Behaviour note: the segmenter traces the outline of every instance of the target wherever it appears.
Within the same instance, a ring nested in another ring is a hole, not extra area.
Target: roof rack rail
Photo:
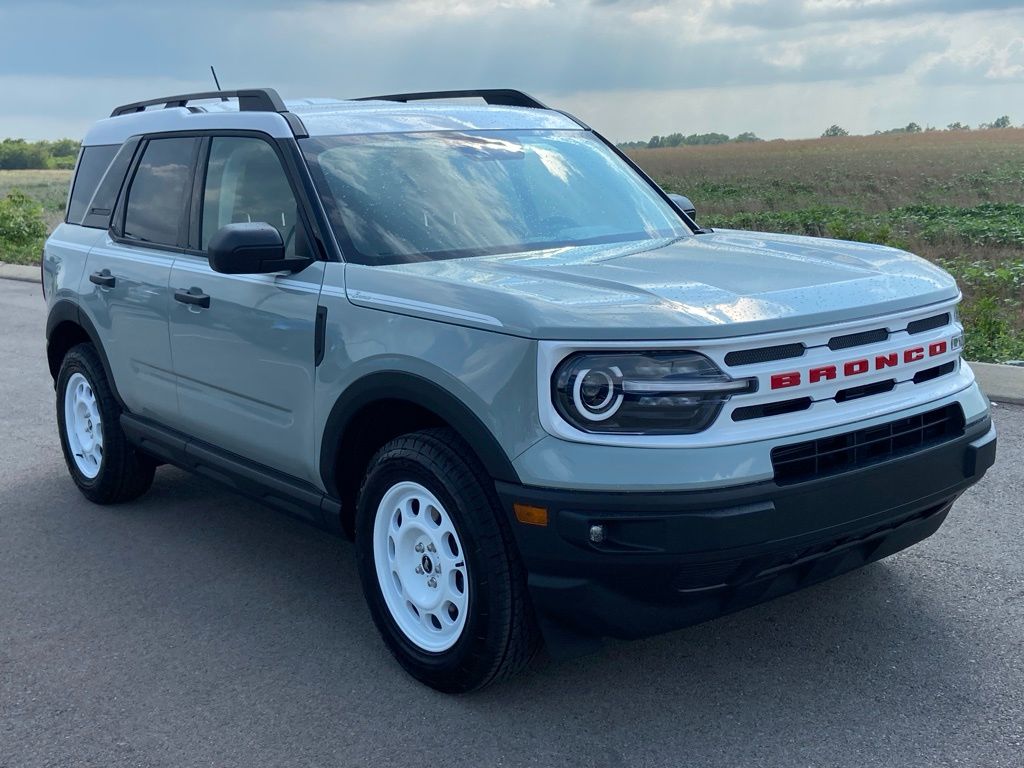
[[[136,102],[119,106],[112,111],[111,117],[140,112],[144,111],[147,107],[161,105],[165,108],[186,107],[190,101],[237,98],[239,103],[239,111],[249,111],[287,113],[287,108],[275,89],[269,88],[226,91],[215,91],[185,94]]]
[[[471,89],[467,90],[435,91],[427,92],[393,94],[358,98],[351,100],[356,101],[376,100],[402,102],[480,97],[489,105],[536,108],[541,109],[550,109],[546,105],[525,93],[514,89]]]

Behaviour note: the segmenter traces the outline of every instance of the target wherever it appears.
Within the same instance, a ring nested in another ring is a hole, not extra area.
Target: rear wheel
[[[359,498],[356,523],[356,547],[362,586],[374,620],[394,656],[411,675],[443,692],[468,692],[510,675],[525,667],[538,646],[538,634],[527,599],[525,577],[489,478],[471,451],[451,429],[430,429],[397,438],[384,446],[372,459]]]
[[[107,381],[102,364],[92,344],[79,344],[68,351],[63,360],[57,380],[56,410],[60,437],[66,463],[73,480],[84,495],[95,503],[107,504],[132,500],[148,490],[154,478],[155,462],[139,453],[127,442],[119,422],[121,410]]]

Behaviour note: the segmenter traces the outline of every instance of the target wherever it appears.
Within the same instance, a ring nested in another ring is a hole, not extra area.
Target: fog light
[[[589,534],[590,541],[595,544],[599,544],[605,541],[605,530],[603,525],[595,524],[590,527]]]

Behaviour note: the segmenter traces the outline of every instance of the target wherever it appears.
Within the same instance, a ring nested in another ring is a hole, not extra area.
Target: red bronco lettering
[[[848,361],[840,365],[825,365],[811,368],[806,371],[806,378],[800,370],[771,375],[771,390],[795,387],[807,383],[811,384],[838,379],[841,373],[843,379],[874,371],[898,367],[902,364],[911,364],[928,358],[945,354],[949,348],[949,342],[945,340],[922,346],[909,348],[903,351],[876,355],[872,358],[862,358]]]

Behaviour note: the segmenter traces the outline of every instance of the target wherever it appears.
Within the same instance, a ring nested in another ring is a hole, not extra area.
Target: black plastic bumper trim
[[[916,543],[936,530],[958,494],[977,481],[995,461],[996,436],[989,417],[967,426],[962,437],[867,467],[785,486],[771,481],[717,489],[671,492],[606,493],[526,487],[508,483],[496,484],[528,573],[533,602],[543,620],[583,635],[639,637],[696,623],[843,572]],[[549,508],[548,527],[518,525],[511,508],[513,501]],[[590,534],[593,525],[602,525],[602,539],[595,544]]]

